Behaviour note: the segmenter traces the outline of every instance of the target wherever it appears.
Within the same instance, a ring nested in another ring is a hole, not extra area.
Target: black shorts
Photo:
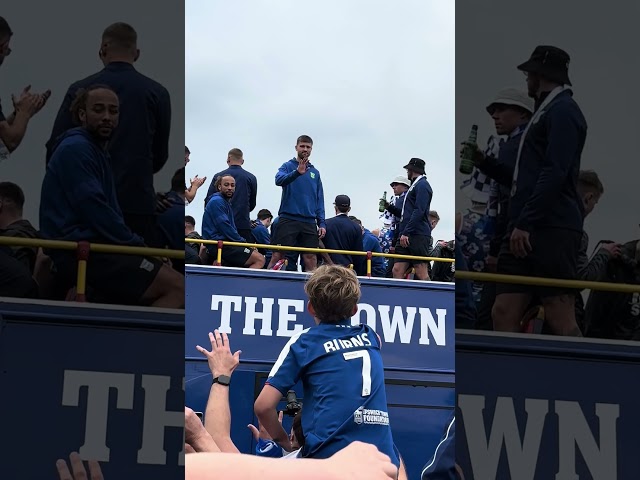
[[[409,246],[405,248],[401,246],[399,238],[397,241],[395,247],[395,254],[429,257],[428,256],[430,252],[429,247],[431,241],[431,237],[426,235],[409,235]],[[415,265],[427,263],[427,260],[411,260],[399,259],[395,258],[395,263],[408,263]]]
[[[549,228],[534,231],[530,236],[530,243],[533,250],[524,258],[517,258],[511,253],[510,246],[511,231],[505,236],[499,251],[497,266],[497,273],[499,274],[546,278],[551,279],[564,279],[575,280],[577,276],[577,259],[583,233],[576,231],[558,228]],[[562,295],[576,292],[575,289],[556,287],[541,287],[529,285],[522,285],[500,283],[496,284],[496,294],[507,293],[528,293],[542,298]]]
[[[95,290],[97,295],[109,302],[133,305],[140,304],[141,299],[156,277],[163,264],[159,259],[151,257],[131,255],[121,255],[97,253],[91,252],[87,264],[87,286]],[[77,262],[76,255],[60,254],[55,257],[55,270],[62,279],[70,285],[75,285],[77,278]]]
[[[319,248],[319,242],[318,231],[315,224],[297,221],[284,218],[279,218],[275,234],[270,244],[275,245],[292,246],[310,248]]]
[[[222,249],[222,266],[239,267],[244,267],[246,264],[252,253],[255,249],[248,247],[231,246],[225,245]],[[217,245],[209,245],[207,250],[213,262],[217,262]]]

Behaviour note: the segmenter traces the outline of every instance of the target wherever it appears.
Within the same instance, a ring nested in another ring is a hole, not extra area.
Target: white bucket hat
[[[409,181],[407,177],[401,175],[396,177],[392,180],[392,181],[390,185],[395,184],[393,183],[403,184],[409,187],[411,186],[411,182]]]
[[[515,88],[506,88],[499,91],[496,96],[486,108],[487,112],[492,115],[493,111],[493,107],[498,104],[516,106],[523,108],[533,114],[534,110],[534,101],[525,91]]]

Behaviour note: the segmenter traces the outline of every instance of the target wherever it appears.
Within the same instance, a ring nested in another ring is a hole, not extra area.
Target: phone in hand
[[[197,411],[195,412],[194,412],[198,418],[202,421],[200,422],[204,422],[203,417],[203,412],[199,412]]]

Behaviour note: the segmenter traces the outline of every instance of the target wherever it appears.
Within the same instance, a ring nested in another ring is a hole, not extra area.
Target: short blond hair
[[[350,318],[361,297],[361,291],[358,279],[354,271],[346,267],[335,265],[322,265],[314,271],[305,284],[305,291],[318,319],[326,323],[335,323]]]

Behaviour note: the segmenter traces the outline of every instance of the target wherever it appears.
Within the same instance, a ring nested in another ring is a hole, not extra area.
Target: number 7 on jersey
[[[363,384],[362,389],[362,396],[369,396],[371,392],[371,361],[370,356],[367,350],[356,350],[358,351],[347,352],[343,354],[345,360],[351,360],[359,358],[362,358],[362,380]]]

